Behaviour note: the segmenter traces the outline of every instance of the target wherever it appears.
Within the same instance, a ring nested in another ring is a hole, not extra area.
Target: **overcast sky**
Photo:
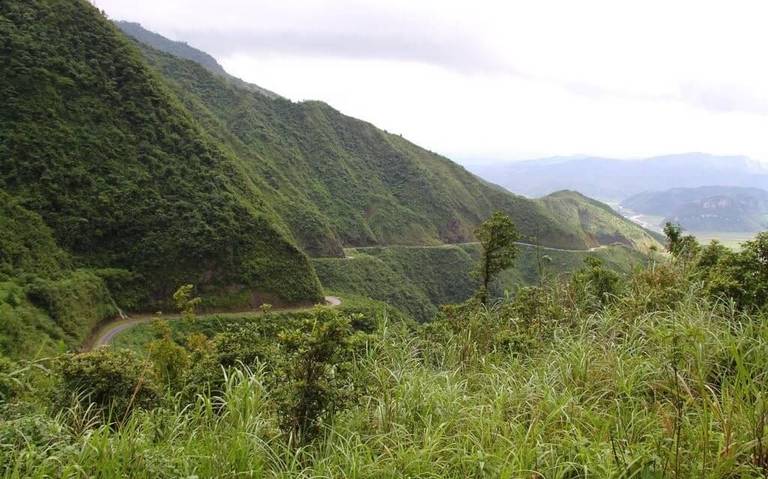
[[[625,158],[694,151],[718,154],[743,154],[768,162],[768,27],[767,1],[647,0],[640,1],[546,0],[512,1],[378,0],[94,0],[113,19],[137,21],[149,29],[177,40],[182,40],[215,56],[230,73],[295,100],[320,99],[344,112],[404,136],[425,147],[465,163],[576,154],[585,154]]]

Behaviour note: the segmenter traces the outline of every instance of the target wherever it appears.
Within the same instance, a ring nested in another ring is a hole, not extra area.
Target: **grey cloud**
[[[488,51],[467,38],[437,35],[411,34],[407,32],[373,32],[366,34],[355,32],[231,32],[197,31],[193,32],[175,31],[175,36],[182,38],[217,56],[224,56],[238,53],[352,59],[410,61],[440,66],[459,71],[504,71],[516,73]]]

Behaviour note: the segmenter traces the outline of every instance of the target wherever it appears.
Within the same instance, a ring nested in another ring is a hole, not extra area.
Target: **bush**
[[[17,364],[6,358],[0,356],[0,403],[9,401],[11,399],[15,396],[21,386],[21,382],[17,376],[20,369],[21,369]]]
[[[103,348],[88,353],[67,356],[60,366],[60,381],[56,390],[56,401],[61,409],[78,405],[86,409],[91,405],[95,405],[104,420],[108,422],[123,421],[137,408],[150,409],[158,405],[160,398],[160,391],[152,364],[137,357],[135,353],[127,350],[113,351]]]
[[[158,377],[162,383],[172,388],[180,386],[185,373],[189,366],[190,360],[188,352],[181,346],[174,341],[171,330],[167,322],[159,320],[154,324],[160,337],[148,344],[149,356],[154,366]]]
[[[584,307],[586,311],[591,312],[597,311],[615,299],[620,292],[622,285],[620,276],[615,272],[604,267],[603,263],[599,258],[593,257],[585,257],[585,266],[573,274],[572,286],[576,293],[580,305]]]
[[[298,443],[308,442],[317,436],[324,420],[330,417],[337,411],[345,408],[354,395],[354,390],[349,361],[353,350],[352,331],[349,318],[340,316],[337,312],[329,309],[320,309],[315,318],[305,321],[298,327],[280,334],[278,338],[287,355],[283,382],[279,390],[278,408],[283,429]]]

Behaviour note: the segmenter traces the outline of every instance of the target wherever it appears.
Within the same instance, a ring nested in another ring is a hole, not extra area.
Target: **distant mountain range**
[[[634,160],[622,160],[593,157],[557,157],[525,161],[467,166],[471,171],[516,193],[531,197],[538,197],[563,189],[576,190],[588,196],[607,201],[620,201],[644,191],[660,191],[672,188],[691,188],[710,185],[768,188],[768,169],[745,156],[718,156],[701,153],[687,153]]]
[[[622,202],[621,206],[638,213],[663,217],[667,221],[680,224],[684,229],[700,232],[756,232],[768,229],[768,191],[756,188],[751,188],[724,186],[706,186],[695,188],[676,188],[659,192],[645,192],[631,197]]]

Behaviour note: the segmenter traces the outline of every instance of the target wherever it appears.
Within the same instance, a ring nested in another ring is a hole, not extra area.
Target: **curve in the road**
[[[176,314],[158,317],[146,315],[133,317],[124,316],[118,319],[106,323],[102,325],[93,333],[88,341],[83,346],[83,351],[89,351],[102,346],[108,345],[119,334],[140,324],[147,323],[157,319],[172,320],[177,320],[181,318],[181,315]],[[341,305],[341,299],[334,296],[325,296],[326,305],[333,307]],[[272,311],[300,311],[312,309],[312,307],[304,308],[276,308]],[[253,310],[246,313],[259,313],[259,310]],[[214,311],[205,314],[218,314]]]
[[[477,245],[481,243],[477,242],[465,242],[463,243],[449,243],[437,245],[395,245],[373,246],[350,247],[345,249],[354,250],[360,250],[386,248],[393,247],[418,249],[429,248],[446,248],[455,246],[470,245]],[[538,245],[522,242],[515,242],[516,245],[537,248],[542,250],[577,253],[592,252],[606,248],[607,248],[611,245],[601,245],[585,249],[567,249],[552,247]]]

